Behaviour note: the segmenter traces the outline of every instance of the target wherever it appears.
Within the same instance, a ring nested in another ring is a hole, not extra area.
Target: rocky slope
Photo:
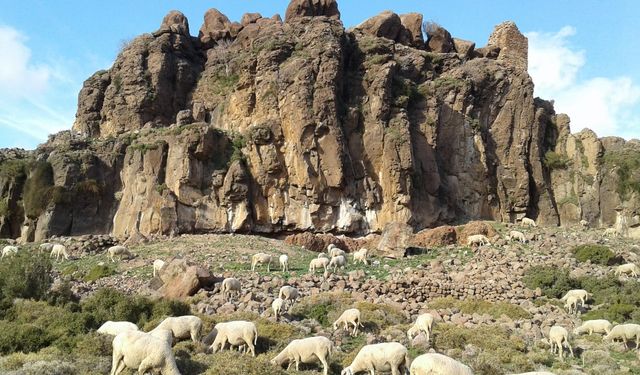
[[[191,37],[188,21],[179,11],[169,12],[156,32],[139,36],[123,49],[110,69],[90,76],[81,91],[73,131],[58,133],[32,153],[0,153],[0,236],[36,240],[53,235],[111,233],[120,238],[143,235],[194,232],[238,231],[271,233],[301,231],[354,233],[381,232],[389,222],[407,223],[415,229],[472,219],[514,221],[526,215],[548,225],[574,223],[584,219],[594,225],[611,225],[625,220],[634,225],[639,184],[634,172],[640,160],[637,144],[619,139],[598,139],[590,130],[571,135],[567,116],[555,114],[552,103],[533,97],[533,83],[527,72],[527,40],[510,21],[496,26],[485,48],[453,37],[440,25],[426,24],[428,39],[423,40],[422,15],[384,12],[346,31],[335,0],[291,1],[283,23],[279,15],[269,18],[247,12],[238,23],[213,8],[206,13],[198,37]]]

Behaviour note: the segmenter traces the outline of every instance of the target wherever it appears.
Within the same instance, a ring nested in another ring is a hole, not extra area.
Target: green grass
[[[429,301],[428,306],[432,309],[456,308],[465,314],[470,314],[477,313],[481,315],[487,314],[496,319],[500,318],[503,314],[513,319],[527,319],[531,318],[531,314],[519,306],[504,302],[496,302],[494,303],[482,300],[473,299],[461,300],[451,297],[443,297]]]

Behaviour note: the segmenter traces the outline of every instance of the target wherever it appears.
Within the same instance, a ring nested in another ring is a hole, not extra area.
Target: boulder
[[[497,46],[486,46],[479,48],[475,49],[474,54],[475,57],[481,57],[491,59],[497,59],[498,56],[500,52],[500,48]]]
[[[289,22],[296,18],[305,17],[327,16],[328,17],[338,19],[340,18],[340,14],[336,0],[292,0],[288,6],[285,15],[285,22]]]
[[[454,46],[457,53],[462,55],[466,58],[472,58],[474,54],[475,44],[474,42],[469,41],[457,38],[453,38]]]
[[[447,246],[448,245],[456,244],[457,240],[457,233],[455,227],[451,226],[441,226],[436,228],[423,230],[415,234],[411,243],[413,246],[426,248],[433,247]]]
[[[403,44],[417,48],[424,48],[424,41],[422,29],[423,17],[421,13],[410,13],[399,15],[403,29],[400,33],[397,39],[398,42]]]
[[[163,19],[160,28],[154,33],[154,37],[163,33],[173,33],[180,34],[186,36],[190,36],[188,20],[185,15],[179,11],[175,10],[171,10]]]
[[[185,125],[193,123],[194,120],[192,111],[187,109],[188,110],[182,110],[177,113],[176,118],[176,124],[179,126]]]
[[[226,15],[214,8],[210,8],[204,15],[204,22],[199,31],[199,38],[202,44],[205,49],[214,47],[217,40],[231,38],[231,23]]]
[[[216,280],[210,272],[206,269],[196,265],[184,259],[178,258],[174,258],[162,267],[159,273],[159,277],[164,284],[158,289],[162,295],[167,298],[182,298],[194,295],[200,288],[212,285]]]
[[[354,28],[354,29],[373,36],[382,37],[395,41],[403,28],[400,17],[396,14],[390,11],[385,11],[371,18],[370,18]]]
[[[430,51],[438,53],[447,53],[454,52],[455,48],[453,39],[450,34],[446,29],[439,25],[430,21],[426,26],[426,32],[428,36],[427,42],[427,46]]]
[[[249,24],[254,23],[258,20],[262,18],[261,14],[259,13],[245,13],[242,17],[240,23],[243,27]]]
[[[498,57],[498,61],[501,61],[519,70],[527,71],[528,65],[528,39],[520,32],[515,23],[511,21],[507,21],[495,26],[494,30],[489,39],[488,46],[500,47],[500,51]]]
[[[405,223],[393,222],[386,225],[382,233],[382,236],[375,253],[380,256],[398,259],[404,257],[413,235],[413,229]]]

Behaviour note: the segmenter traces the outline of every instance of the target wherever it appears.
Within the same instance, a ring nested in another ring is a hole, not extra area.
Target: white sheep
[[[50,253],[50,257],[56,257],[56,261],[59,261],[62,256],[65,260],[69,260],[69,256],[64,245],[59,244],[55,244],[52,248],[51,252]]]
[[[50,243],[42,243],[39,247],[40,254],[41,253],[49,253],[52,251],[54,244]]]
[[[107,321],[101,325],[97,331],[97,333],[114,336],[116,336],[120,333],[131,330],[138,331],[139,329],[137,325],[133,323],[126,321]]]
[[[428,353],[416,357],[411,364],[410,371],[410,375],[473,375],[471,368],[456,360],[443,354],[435,353]]]
[[[363,346],[350,365],[341,371],[341,375],[353,375],[359,372],[368,371],[372,375],[377,371],[391,371],[391,375],[398,375],[405,374],[409,366],[410,360],[407,348],[401,344],[396,342],[387,342],[383,343],[373,344]]]
[[[17,246],[7,245],[9,246],[5,246],[2,250],[2,254],[0,257],[0,259],[4,258],[6,256],[12,256],[18,253],[18,248]]]
[[[418,316],[413,326],[407,331],[407,335],[410,340],[421,331],[425,332],[427,342],[429,342],[432,329],[434,321],[434,315],[427,313],[425,313]]]
[[[243,321],[231,321],[216,324],[214,327],[215,334],[215,338],[210,347],[213,353],[217,352],[219,350],[223,350],[228,341],[232,346],[242,346],[247,345],[253,356],[255,357],[255,347],[258,338],[257,329],[253,322]]]
[[[296,302],[299,297],[299,290],[294,287],[287,285],[280,287],[278,297],[284,300],[287,305],[291,306]]]
[[[333,351],[334,346],[330,339],[322,336],[306,338],[293,340],[276,356],[270,362],[275,365],[282,366],[288,364],[287,371],[294,362],[297,370],[295,371],[299,371],[299,363],[313,363],[320,361],[323,366],[323,375],[328,375],[328,371],[329,367],[328,362]]]
[[[479,245],[477,246],[491,245],[488,238],[485,235],[481,234],[478,234],[474,235],[468,236],[467,241],[467,245],[470,246]]]
[[[358,262],[359,261],[363,263],[364,265],[368,265],[368,259],[367,261],[368,253],[368,249],[364,248],[361,248],[361,249],[353,253],[353,260],[354,264]]]
[[[514,230],[509,232],[509,238],[512,240],[516,240],[521,242],[522,243],[526,243],[527,241],[524,233],[517,231]]]
[[[317,258],[322,258],[329,259],[329,255],[328,257],[327,253],[322,252],[318,254]]]
[[[336,331],[341,324],[344,326],[344,330],[349,330],[349,325],[353,325],[352,336],[356,336],[358,332],[358,327],[364,327],[361,322],[361,314],[360,310],[356,308],[351,308],[353,309],[348,309],[343,312],[340,316],[333,324],[333,329]]]
[[[281,271],[284,272],[289,271],[289,258],[287,254],[281,254],[279,258],[279,262],[281,267]]]
[[[124,255],[126,255],[129,259],[133,257],[132,253],[125,247],[120,245],[116,245],[109,248],[107,251],[112,262],[115,262],[114,256],[118,256],[121,261]]]
[[[157,277],[155,276],[159,274],[159,272],[165,264],[165,263],[163,260],[157,259],[153,261],[153,277]]]
[[[582,306],[584,306],[586,302],[591,296],[592,295],[585,290],[583,289],[573,289],[575,290],[570,290],[560,299],[564,301],[565,301],[570,297],[572,296],[578,298],[581,302]]]
[[[577,314],[578,310],[578,304],[579,298],[578,298],[574,296],[569,296],[566,300],[565,304],[564,306],[567,310],[569,314]]]
[[[572,348],[569,342],[569,334],[567,330],[563,327],[559,326],[552,326],[549,332],[549,341],[551,346],[551,350],[552,354],[555,354],[555,348],[558,347],[558,353],[561,360],[564,356],[563,342],[567,345],[572,357],[574,356]]]
[[[532,219],[527,217],[523,217],[525,218],[522,218],[521,223],[522,226],[536,227],[537,226],[536,222]]]
[[[176,340],[190,338],[196,344],[199,340],[203,323],[199,317],[191,315],[184,315],[186,316],[173,317],[169,317],[165,319],[157,326],[151,332],[159,330],[167,330],[171,331]]]
[[[251,271],[255,271],[256,266],[260,264],[266,264],[268,273],[270,271],[270,267],[272,260],[272,256],[268,254],[262,253],[257,253],[252,256],[251,269]]]
[[[346,264],[346,260],[345,256],[341,255],[336,256],[332,257],[329,263],[328,268],[333,268],[336,273],[338,268],[344,268]]]
[[[223,296],[223,299],[227,301],[231,301],[233,296],[239,297],[241,293],[241,283],[238,279],[234,278],[225,278],[222,283],[221,287],[221,291]]]
[[[119,375],[126,367],[138,370],[138,374],[144,374],[150,371],[159,370],[162,375],[180,375],[170,344],[163,339],[148,333],[130,330],[121,333],[116,336],[112,343],[113,350],[111,375]]]
[[[617,229],[615,228],[607,228],[603,233],[603,237],[615,237],[619,235],[619,233]]]
[[[581,326],[577,327],[573,330],[573,335],[579,335],[584,333],[588,333],[590,335],[595,332],[595,333],[608,334],[611,330],[613,326],[608,320],[602,319],[597,319],[593,320],[584,321]]]
[[[332,258],[338,256],[346,256],[346,252],[343,250],[334,246],[329,250],[328,251],[329,256]]]
[[[614,274],[617,276],[624,274],[626,275],[629,274],[634,277],[638,277],[640,270],[636,264],[632,263],[628,263],[626,264],[620,265],[616,267]]]
[[[626,347],[628,340],[634,340],[636,343],[636,349],[638,349],[640,345],[640,324],[627,323],[614,326],[608,334],[604,338],[605,340],[610,341],[614,341],[617,339],[622,339]]]
[[[274,299],[271,306],[276,320],[277,321],[282,314],[285,302],[283,299],[278,297]]]
[[[310,261],[309,268],[309,272],[311,273],[315,273],[316,269],[320,268],[324,268],[325,272],[330,262],[331,261],[327,258],[315,258]]]

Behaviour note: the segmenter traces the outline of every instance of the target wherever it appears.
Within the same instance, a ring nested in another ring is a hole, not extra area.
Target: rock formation
[[[72,131],[58,133],[31,153],[0,153],[0,235],[30,241],[55,235],[112,234],[120,239],[141,235],[239,231],[265,233],[310,231],[354,234],[381,233],[387,224],[395,222],[411,226],[414,230],[477,219],[515,221],[526,215],[545,225],[570,224],[586,218],[592,225],[612,225],[616,219],[615,207],[622,207],[631,224],[638,225],[636,176],[628,160],[640,160],[637,143],[611,138],[599,139],[589,130],[571,135],[568,117],[555,113],[552,103],[533,97],[533,83],[526,71],[527,41],[512,22],[498,25],[484,48],[456,38],[439,25],[431,25],[426,43],[421,32],[422,15],[384,12],[348,31],[343,28],[335,0],[292,0],[284,19],[248,13],[237,23],[213,8],[206,13],[198,38],[189,35],[188,20],[180,12],[170,11],[156,32],[137,37],[123,48],[110,70],[97,72],[86,81],[79,95],[77,116]]]

